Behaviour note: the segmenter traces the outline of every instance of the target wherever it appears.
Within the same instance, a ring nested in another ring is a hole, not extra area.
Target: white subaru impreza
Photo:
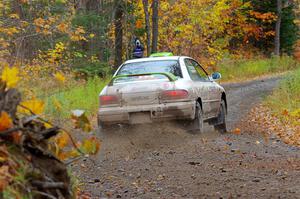
[[[178,120],[183,121],[184,127],[188,130],[192,130],[198,132],[203,132],[203,123],[207,121],[210,125],[214,125],[215,129],[221,132],[226,132],[226,125],[227,105],[225,89],[214,81],[221,78],[221,73],[214,73],[210,76],[199,63],[190,57],[180,56],[170,56],[168,57],[156,57],[130,60],[121,65],[114,75],[111,81],[102,91],[99,96],[100,104],[98,112],[98,124],[103,130],[117,124],[136,124]]]

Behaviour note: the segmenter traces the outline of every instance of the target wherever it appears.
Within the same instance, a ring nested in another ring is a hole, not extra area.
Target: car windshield
[[[149,61],[139,62],[124,64],[117,74],[117,76],[124,75],[144,74],[147,73],[170,73],[179,78],[182,78],[182,75],[180,67],[178,61],[174,60],[163,60],[159,61]],[[130,82],[134,81],[155,80],[167,80],[168,78],[164,75],[157,74],[153,74],[153,75],[142,76],[126,77],[122,77],[118,78],[113,82],[115,83]]]

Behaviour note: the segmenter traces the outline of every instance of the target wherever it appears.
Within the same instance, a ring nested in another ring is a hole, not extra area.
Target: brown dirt
[[[100,131],[99,136],[103,141],[101,152],[94,158],[94,162],[85,159],[70,166],[84,184],[82,188],[91,193],[92,198],[300,198],[300,149],[286,145],[275,137],[265,138],[260,131],[250,133],[242,129],[242,133],[238,135],[232,133],[220,134],[207,127],[207,132],[203,134],[190,134],[169,124],[160,125],[146,125],[127,131],[121,129],[109,135],[104,135]],[[229,109],[228,122],[230,129],[234,129],[241,120],[255,104],[259,103],[278,83],[279,78],[271,78],[263,81],[257,80],[251,82],[225,85],[228,95]]]

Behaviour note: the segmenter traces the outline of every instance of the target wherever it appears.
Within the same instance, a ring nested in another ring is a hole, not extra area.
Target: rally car
[[[181,56],[175,56],[159,57],[153,56],[148,58],[136,59],[127,61],[119,67],[109,84],[102,90],[99,96],[100,106],[98,112],[98,122],[99,126],[103,131],[110,128],[115,125],[119,125],[126,124],[131,125],[167,121],[182,121],[184,128],[197,132],[203,132],[203,125],[205,121],[216,128],[215,129],[221,132],[226,132],[227,103],[225,89],[215,81],[221,78],[221,74],[217,72],[209,75],[203,67],[195,60],[189,57]]]

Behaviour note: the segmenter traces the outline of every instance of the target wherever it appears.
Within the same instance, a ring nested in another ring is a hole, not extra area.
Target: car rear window
[[[124,64],[120,70],[119,71],[117,75],[126,75],[135,74],[154,73],[171,73],[177,77],[182,78],[182,74],[180,66],[177,60],[163,60],[161,61],[152,61],[140,62]]]

